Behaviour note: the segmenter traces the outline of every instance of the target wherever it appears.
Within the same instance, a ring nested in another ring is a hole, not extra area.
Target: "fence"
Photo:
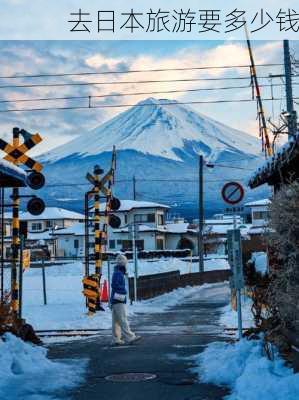
[[[149,299],[165,293],[167,293],[175,289],[190,286],[201,285],[205,283],[215,283],[229,280],[230,274],[230,270],[212,270],[214,271],[201,272],[181,275],[179,271],[174,271],[152,275],[140,276],[137,281],[137,296],[138,300]],[[132,300],[134,297],[134,278],[129,278],[129,295]]]

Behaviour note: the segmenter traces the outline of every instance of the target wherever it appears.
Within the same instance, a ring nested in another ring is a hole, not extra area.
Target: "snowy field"
[[[86,315],[85,299],[82,293],[82,286],[83,268],[82,263],[78,263],[65,264],[46,268],[47,305],[43,305],[42,276],[42,270],[33,268],[24,273],[23,282],[23,317],[37,329],[78,329],[89,328],[106,329],[111,327],[111,313],[106,305],[107,311],[98,313],[91,318]],[[188,261],[184,261],[177,259],[163,259],[155,262],[147,261],[141,261],[139,264],[139,274],[142,275],[179,270],[184,273],[194,272],[198,270],[198,264],[192,264]],[[142,312],[145,306],[148,313],[159,304],[160,310],[165,300],[162,295],[157,302],[139,302],[136,304],[128,306],[129,313]],[[205,262],[205,270],[220,269],[227,269],[228,265],[226,260],[216,258]],[[105,263],[103,270],[103,279],[108,279],[107,266]],[[131,262],[128,269],[131,276],[133,272],[133,265]],[[171,295],[168,295],[167,302],[171,301]],[[175,296],[175,292],[184,293],[176,290],[172,296]]]

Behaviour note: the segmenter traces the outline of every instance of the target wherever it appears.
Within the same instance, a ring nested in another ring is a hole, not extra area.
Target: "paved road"
[[[60,345],[51,345],[50,350],[50,357],[56,359],[79,358],[89,358],[89,366],[85,383],[66,397],[75,400],[154,400],[212,400],[222,399],[227,392],[222,388],[200,383],[194,373],[190,370],[194,364],[192,357],[202,351],[206,345],[212,341],[223,339],[222,331],[217,323],[220,313],[219,308],[225,305],[228,301],[228,284],[217,284],[199,291],[197,295],[187,298],[180,304],[164,312],[145,315],[141,314],[132,321],[133,328],[144,337],[138,345],[112,349],[109,345],[111,339],[109,333],[91,339],[70,342]],[[150,381],[122,383],[108,381],[104,378],[112,374],[139,372],[156,374],[157,378]]]

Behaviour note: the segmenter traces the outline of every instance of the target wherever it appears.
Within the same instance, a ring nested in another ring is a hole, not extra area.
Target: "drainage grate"
[[[157,378],[157,375],[148,373],[123,373],[121,374],[116,374],[107,376],[104,378],[108,381],[117,382],[137,382],[153,380]]]

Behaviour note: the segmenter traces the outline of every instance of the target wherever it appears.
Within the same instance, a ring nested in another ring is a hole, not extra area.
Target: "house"
[[[43,213],[37,216],[32,215],[28,212],[20,212],[20,220],[28,222],[28,232],[43,232],[47,230],[54,230],[61,229],[69,227],[78,222],[84,222],[84,215],[79,213],[62,208],[54,207],[46,207]]]
[[[110,251],[131,250],[133,242],[133,234],[132,229],[135,224],[136,238],[136,244],[140,250],[162,250],[166,248],[166,240],[165,236],[166,230],[165,226],[166,214],[169,209],[167,205],[152,202],[128,200],[121,200],[121,205],[119,209],[113,213],[119,217],[121,221],[121,226],[117,229],[108,228],[108,235],[109,239],[108,248]]]
[[[32,215],[28,212],[21,211],[19,215],[21,221],[27,222],[28,235],[26,241],[26,247],[31,248],[44,247],[49,252],[51,256],[56,256],[58,255],[57,239],[55,234],[57,231],[65,229],[84,220],[84,215],[82,214],[65,209],[56,207],[46,207],[43,213],[37,216]],[[12,217],[11,213],[5,213],[6,235],[7,233],[5,244],[6,252],[7,256],[10,252],[12,228],[11,229]]]
[[[278,191],[282,184],[287,184],[299,179],[299,174],[298,164],[299,160],[299,133],[298,133],[293,137],[283,146],[279,149],[275,155],[265,161],[250,178],[248,185],[251,189],[258,187],[266,183],[274,188],[274,191]]]
[[[78,222],[73,225],[63,229],[56,230],[54,234],[56,239],[56,253],[58,257],[80,257],[84,255],[85,237],[85,228],[84,223]],[[90,246],[94,247],[94,241],[93,237],[89,237]]]
[[[5,160],[1,159],[0,162],[0,185],[1,191],[7,188],[16,187],[27,187],[26,180],[27,175],[26,175],[25,171],[9,162]],[[1,229],[1,240],[0,253],[3,245],[3,257],[5,258],[11,249],[11,241],[7,239],[11,234],[11,225],[5,218],[7,214],[5,210],[1,201],[0,231]],[[1,226],[2,222],[2,215],[3,217],[3,227]]]
[[[27,186],[26,181],[27,174],[24,170],[1,158],[0,163],[0,187],[2,188],[11,187],[9,188],[16,187],[23,187]]]
[[[249,235],[259,234],[263,233],[265,229],[268,225],[269,213],[269,206],[272,202],[268,199],[263,199],[251,202],[245,204],[244,207],[250,210],[250,217],[252,225],[252,226],[249,231]]]

